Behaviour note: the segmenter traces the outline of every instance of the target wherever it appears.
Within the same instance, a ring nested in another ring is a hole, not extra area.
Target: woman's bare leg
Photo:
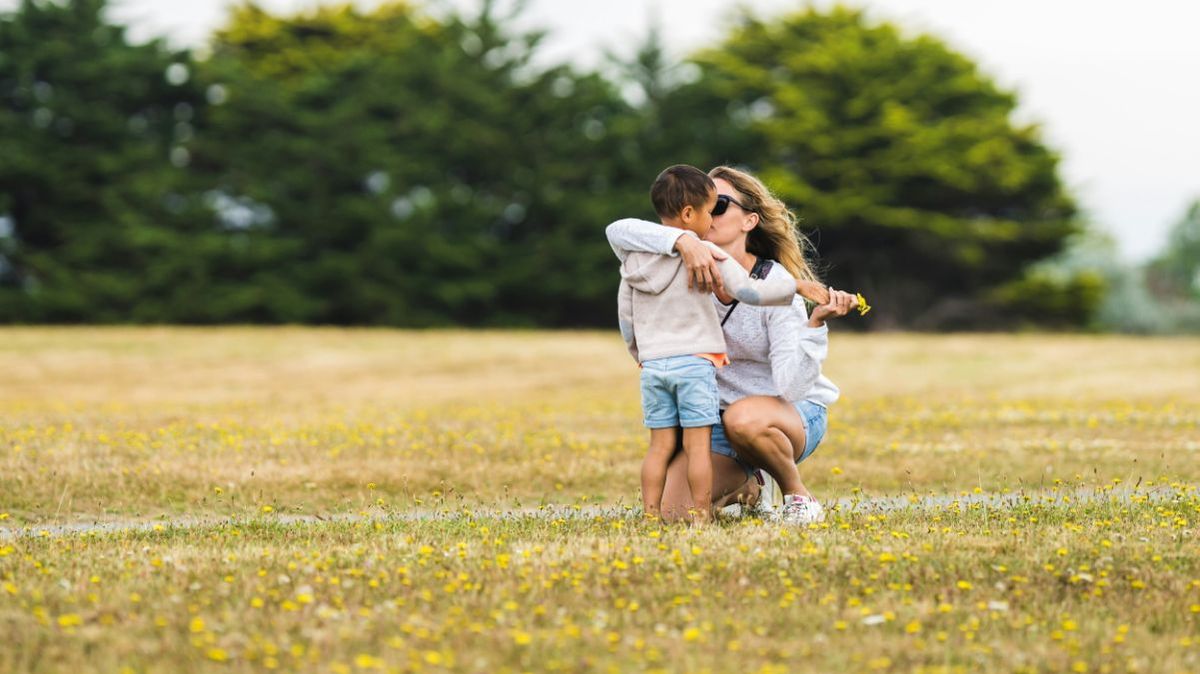
[[[746,475],[743,469],[738,463],[726,456],[718,454],[711,454],[712,472],[712,492],[713,506],[717,508],[736,502],[755,503],[757,499],[758,485],[754,478]],[[694,508],[687,477],[688,464],[683,453],[677,453],[672,459],[667,470],[667,477],[662,502],[662,517],[667,521],[678,521],[687,517],[689,511]]]
[[[812,495],[801,480],[795,461],[803,451],[806,439],[803,419],[793,406],[778,398],[763,396],[752,396],[737,401],[727,409],[723,417],[725,434],[741,459],[750,464],[762,468],[774,478],[784,494]]]

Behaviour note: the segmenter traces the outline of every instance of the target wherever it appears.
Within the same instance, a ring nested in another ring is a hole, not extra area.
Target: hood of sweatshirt
[[[646,253],[631,253],[626,257],[621,269],[621,276],[631,287],[641,292],[653,295],[660,294],[668,287],[683,268],[682,261],[680,257]]]

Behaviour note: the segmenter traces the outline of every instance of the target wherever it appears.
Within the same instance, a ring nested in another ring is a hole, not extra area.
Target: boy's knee
[[[657,434],[652,436],[649,445],[651,451],[655,451],[661,453],[673,453],[677,447],[677,441],[674,434]]]

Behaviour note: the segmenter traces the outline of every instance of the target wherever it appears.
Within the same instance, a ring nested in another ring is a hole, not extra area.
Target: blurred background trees
[[[830,277],[840,287],[861,289],[880,310],[876,322],[927,328],[1010,324],[1013,311],[1026,311],[1022,272],[1029,264],[1059,252],[1066,237],[1080,229],[1074,207],[1057,174],[1057,157],[1039,142],[1036,128],[1014,126],[1009,119],[1017,101],[978,72],[973,64],[931,37],[905,38],[891,25],[869,25],[860,12],[837,7],[826,14],[813,10],[770,21],[747,20],[722,45],[697,57],[704,75],[693,86],[709,92],[716,115],[703,121],[713,128],[738,124],[745,129],[740,154],[726,159],[749,163],[799,213],[819,246]],[[1072,302],[1089,299],[1064,287]],[[1039,295],[1051,290],[1039,284],[1034,289]],[[1042,315],[1053,320],[1059,311]]]
[[[654,31],[634,54],[597,73],[537,59],[541,34],[514,31],[515,19],[483,1],[475,13],[436,15],[402,2],[367,11],[336,4],[296,16],[277,16],[251,3],[236,7],[200,58],[157,42],[135,45],[104,18],[104,0],[26,0],[0,21],[0,321],[586,326],[612,325],[616,265],[601,230],[619,216],[654,217],[645,192],[656,173],[669,163],[734,164],[756,172],[792,206],[820,252],[819,266],[830,283],[867,293],[879,317],[861,326],[930,329],[1046,327],[1168,329],[1161,321],[1112,319],[1112,299],[1134,287],[1182,317],[1196,302],[1200,206],[1190,209],[1163,255],[1146,269],[1125,274],[1079,215],[1058,174],[1058,159],[1032,128],[1011,121],[1016,100],[960,55],[931,37],[909,38],[852,10],[806,11],[766,21],[747,16],[732,25],[725,41],[682,64],[670,63]]]
[[[76,0],[65,5],[25,0],[15,14],[0,20],[0,218],[0,315],[6,320],[41,321],[154,321],[169,317],[163,310],[179,298],[180,283],[191,273],[189,257],[194,231],[180,214],[192,185],[184,168],[193,120],[204,104],[191,76],[193,65],[189,54],[170,51],[160,42],[131,46],[122,28],[103,21],[104,0]]]

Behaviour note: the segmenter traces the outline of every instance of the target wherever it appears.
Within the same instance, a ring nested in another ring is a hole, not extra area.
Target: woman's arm
[[[817,305],[810,320],[810,325],[816,327],[823,323],[826,316],[839,317],[847,315],[851,309],[857,309],[861,315],[865,315],[871,307],[865,304],[865,299],[860,295],[835,290],[815,281],[796,280],[796,293]]]
[[[815,384],[821,373],[821,368],[828,352],[828,327],[823,324],[819,327],[810,327],[807,323],[807,314],[803,300],[797,297],[790,308],[773,308],[767,312],[767,331],[772,379],[781,396],[790,401],[801,400]]]
[[[853,309],[858,309],[861,315],[869,311],[870,307],[860,304],[861,295],[853,295],[849,293],[829,288],[826,292],[826,298],[824,302],[818,301],[808,321],[809,327],[818,327],[823,326],[827,318],[836,318],[845,316]]]

